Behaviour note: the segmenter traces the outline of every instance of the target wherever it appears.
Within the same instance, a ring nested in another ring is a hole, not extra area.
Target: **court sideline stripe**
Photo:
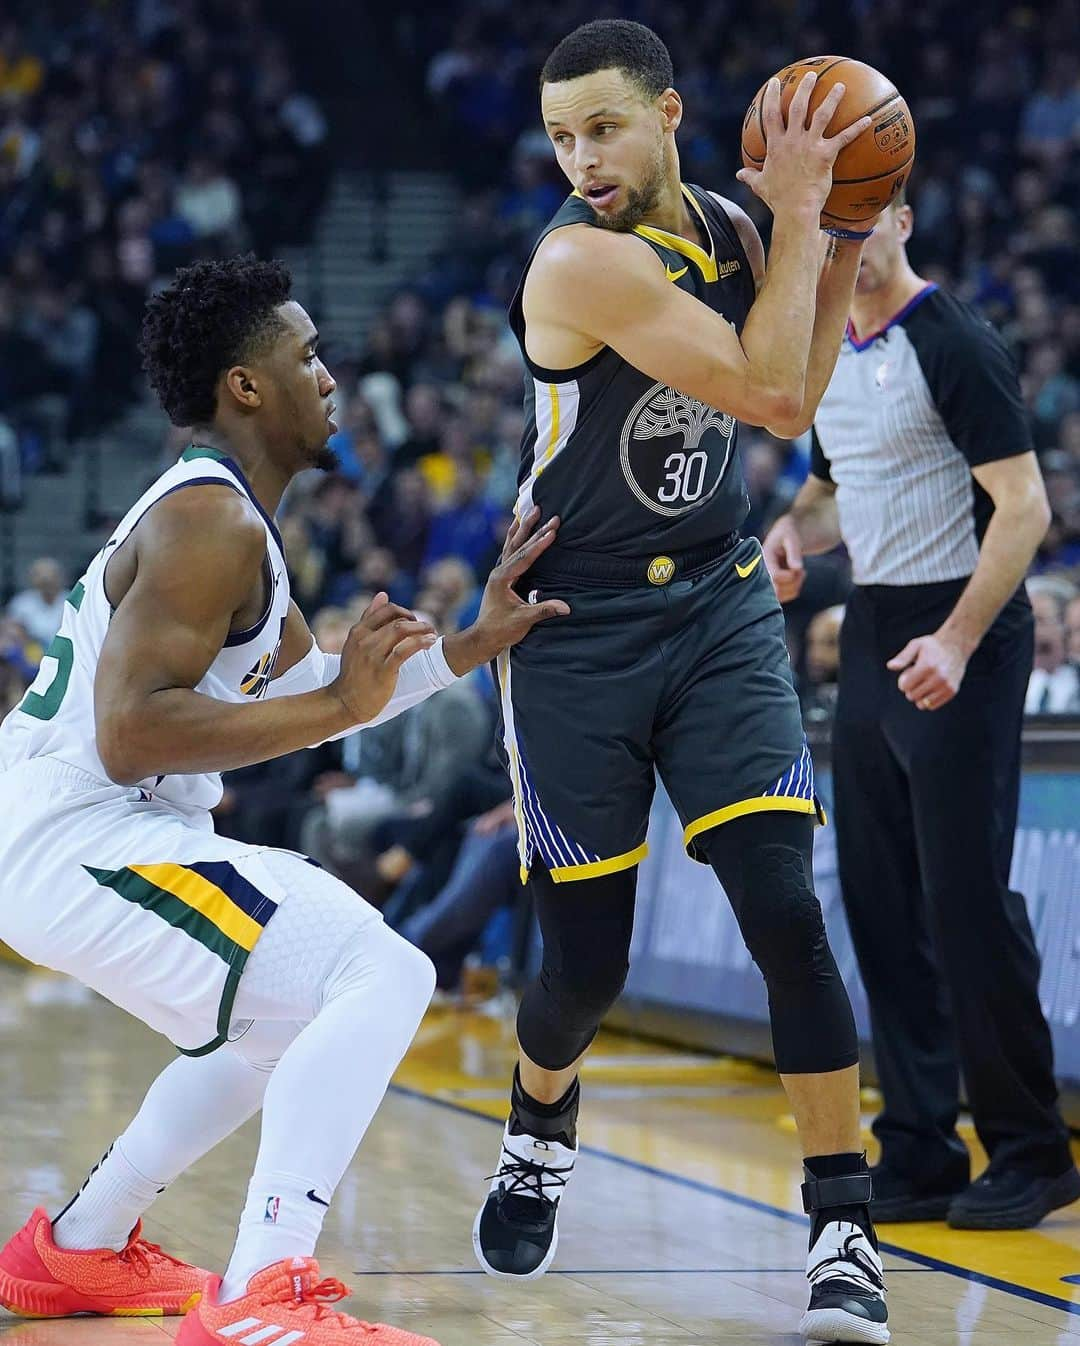
[[[609,1268],[549,1270],[546,1274],[550,1276],[576,1277],[617,1275],[624,1276],[725,1275],[778,1274],[805,1276],[805,1268],[779,1268],[742,1267],[738,1268]],[[436,1276],[481,1277],[488,1275],[482,1269],[437,1268],[417,1270],[362,1270],[351,1273],[352,1278],[401,1276],[406,1277],[432,1277]],[[901,1274],[928,1275],[931,1268],[920,1267],[890,1268],[889,1275]]]
[[[882,1241],[880,1248],[891,1255],[915,1262],[923,1267],[995,1289],[1007,1294],[1080,1317],[1080,1304],[986,1274]],[[790,1223],[805,1224],[806,1217],[726,1189],[646,1164],[583,1143],[579,1152],[604,1159],[628,1169],[661,1179],[690,1190],[724,1199],[744,1208],[771,1215]],[[411,1087],[391,1084],[391,1092],[502,1127],[502,1121],[449,1100],[443,1099]]]

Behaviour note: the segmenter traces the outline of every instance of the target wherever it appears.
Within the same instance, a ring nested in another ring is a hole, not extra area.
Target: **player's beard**
[[[633,231],[659,203],[665,180],[662,154],[659,149],[641,186],[627,188],[627,202],[618,212],[605,215],[594,211],[595,223],[604,228],[622,232]]]
[[[313,459],[313,467],[324,472],[335,472],[340,466],[340,460],[335,450],[326,443],[317,450]]]

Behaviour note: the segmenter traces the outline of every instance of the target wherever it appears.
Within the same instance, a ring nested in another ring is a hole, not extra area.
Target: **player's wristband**
[[[847,241],[855,241],[862,242],[867,240],[874,231],[873,227],[866,231],[857,231],[843,228],[822,226],[822,231],[831,237]]]

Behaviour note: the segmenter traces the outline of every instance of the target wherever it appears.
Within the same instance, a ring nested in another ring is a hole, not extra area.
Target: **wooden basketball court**
[[[512,1052],[512,1024],[504,1019],[444,1010],[431,1012],[330,1212],[319,1254],[324,1268],[353,1284],[349,1311],[432,1335],[445,1346],[709,1346],[795,1346],[804,1299],[805,1220],[800,1214],[798,1149],[790,1118],[772,1072],[607,1034],[598,1042],[586,1074],[582,1159],[561,1220],[561,1247],[552,1273],[532,1285],[504,1285],[480,1274],[472,1257],[470,1226],[496,1160]],[[170,1047],[136,1022],[62,978],[0,966],[0,1228],[6,1237],[37,1203],[60,1208],[133,1113],[153,1075],[170,1059]],[[1027,1234],[959,1233],[937,1226],[894,1226],[884,1229],[894,1342],[939,1346],[1042,1346],[1080,1344],[1080,1203]],[[147,1221],[148,1235],[174,1253],[218,1269],[226,1262],[258,1139],[254,1122],[209,1155],[158,1202]],[[150,1346],[176,1335],[179,1320],[19,1321],[0,1312],[1,1346]]]

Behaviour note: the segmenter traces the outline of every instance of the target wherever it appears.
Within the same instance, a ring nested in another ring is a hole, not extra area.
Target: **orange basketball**
[[[815,71],[819,77],[810,97],[810,113],[816,110],[836,81],[845,84],[845,93],[827,129],[832,135],[868,114],[873,123],[839,154],[834,169],[833,185],[822,215],[822,224],[854,228],[882,211],[906,182],[914,162],[915,124],[905,100],[886,76],[862,62],[834,54],[798,60],[778,72],[781,88],[781,105],[785,118],[796,87],[806,72]],[[745,167],[760,168],[765,159],[766,147],[762,115],[763,84],[745,115],[742,132],[742,159]]]

